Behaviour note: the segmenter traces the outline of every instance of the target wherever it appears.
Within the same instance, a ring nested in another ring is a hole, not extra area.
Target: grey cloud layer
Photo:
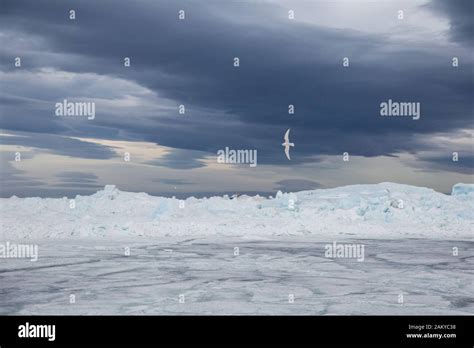
[[[42,149],[55,154],[81,158],[96,159],[109,159],[117,156],[116,155],[112,147],[105,146],[98,144],[67,137],[56,136],[47,134],[18,133],[15,135],[4,136],[0,135],[0,143],[6,145],[19,145],[29,147]]]
[[[418,141],[419,136],[472,128],[473,61],[471,55],[473,11],[469,1],[433,1],[429,6],[442,18],[448,18],[451,24],[450,35],[456,45],[427,47],[421,43],[399,43],[381,35],[330,29],[287,21],[285,8],[275,3],[140,1],[38,1],[8,0],[0,17],[9,36],[27,37],[41,47],[29,50],[17,43],[19,52],[6,49],[1,60],[8,63],[21,52],[25,69],[34,73],[44,66],[79,73],[94,73],[133,81],[167,99],[187,106],[186,116],[180,117],[175,110],[145,110],[138,104],[131,117],[121,117],[120,110],[103,110],[93,123],[66,125],[51,117],[50,109],[39,108],[35,98],[51,102],[62,100],[65,96],[84,95],[84,88],[75,85],[74,90],[30,90],[26,96],[12,96],[3,87],[1,96],[6,118],[2,118],[1,127],[8,130],[114,139],[130,139],[151,141],[179,149],[154,164],[181,169],[200,167],[204,156],[226,146],[233,148],[256,148],[259,152],[259,164],[286,164],[280,145],[284,131],[290,127],[297,146],[292,155],[292,163],[315,162],[315,156],[340,154],[346,150],[354,155],[376,156],[429,149],[433,145]],[[421,102],[422,114],[419,122],[403,118],[380,118],[378,104],[388,99]],[[67,153],[80,157],[109,158],[111,150],[96,144],[95,148],[79,146],[76,152],[66,145]],[[56,146],[53,135],[38,135],[37,141],[17,139],[40,148]],[[452,55],[460,58],[461,66],[454,70],[450,64]],[[124,56],[132,57],[132,67],[127,69],[121,65]],[[186,9],[186,21],[177,21],[177,13],[180,8]],[[69,22],[66,11],[76,9],[78,19]],[[341,67],[342,57],[351,58],[351,68]],[[287,104],[295,104],[296,115],[288,116]],[[446,163],[442,170],[458,171],[456,164]],[[240,57],[241,66],[235,69],[231,63],[234,56]],[[3,64],[2,71],[13,72],[12,66]],[[428,157],[424,161],[437,163],[440,159]],[[193,150],[185,156],[181,149]],[[472,160],[466,164],[472,170]]]
[[[428,5],[430,7],[439,13],[448,16],[450,23],[450,34],[454,41],[466,42],[472,46],[474,43],[474,22],[473,18],[474,8],[474,2],[470,0],[451,0],[447,1],[443,0],[434,0]]]

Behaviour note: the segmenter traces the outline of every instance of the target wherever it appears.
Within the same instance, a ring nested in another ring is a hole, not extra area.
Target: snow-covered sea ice
[[[243,196],[232,199],[221,197],[202,199],[188,198],[180,208],[180,200],[119,191],[111,185],[91,196],[77,196],[71,209],[70,199],[12,198],[0,200],[1,233],[0,243],[26,244],[38,247],[37,261],[20,257],[0,258],[0,313],[5,314],[376,314],[474,314],[474,240],[473,235],[474,185],[456,184],[450,196],[429,189],[390,183],[376,185],[359,185],[328,189],[279,194],[273,199]],[[350,254],[352,249],[364,255]],[[331,246],[336,253],[326,253]]]

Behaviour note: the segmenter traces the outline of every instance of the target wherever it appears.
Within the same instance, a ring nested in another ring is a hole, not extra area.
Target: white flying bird
[[[285,151],[284,149],[287,158],[290,160],[291,160],[289,152],[290,148],[295,146],[294,143],[290,143],[289,140],[289,135],[290,129],[288,129],[285,134],[284,137],[285,142],[281,145],[285,147]]]

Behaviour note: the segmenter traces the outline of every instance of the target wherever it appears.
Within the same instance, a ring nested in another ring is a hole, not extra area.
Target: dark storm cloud
[[[431,172],[442,171],[446,171],[459,173],[463,174],[474,175],[474,154],[467,152],[460,152],[459,157],[457,161],[453,161],[451,153],[447,153],[443,156],[437,155],[421,155],[417,156],[417,160],[421,162],[414,165]]]
[[[285,17],[286,9],[270,3],[139,1],[135,2],[99,1],[4,1],[4,10],[1,18],[10,32],[41,38],[45,58],[39,51],[25,52],[25,69],[36,69],[50,65],[58,69],[82,73],[90,72],[132,80],[187,108],[187,118],[177,120],[175,114],[161,113],[160,117],[140,116],[114,119],[97,118],[94,126],[76,125],[73,131],[48,117],[39,127],[34,120],[34,113],[19,106],[8,110],[18,115],[2,121],[3,128],[50,132],[53,127],[61,134],[79,134],[89,127],[87,134],[92,137],[119,138],[125,135],[188,151],[177,151],[153,163],[179,169],[202,167],[202,151],[213,153],[226,146],[239,149],[259,149],[259,164],[287,163],[281,148],[283,134],[289,127],[296,146],[293,151],[291,164],[313,162],[315,155],[349,152],[353,155],[374,156],[406,152],[413,153],[430,146],[417,142],[418,135],[472,127],[472,59],[461,49],[456,54],[463,63],[458,69],[450,67],[450,53],[442,52],[436,47],[431,48],[394,44],[381,35],[357,33],[349,30],[332,30],[300,23],[289,23]],[[388,99],[420,102],[422,111],[419,122],[403,118],[380,118],[379,104]],[[469,29],[465,17],[456,15],[465,6],[461,2],[441,8],[437,2],[433,4],[442,10],[441,16],[450,16],[456,41]],[[126,55],[132,58],[132,67],[124,69],[121,61]],[[6,49],[1,57],[11,62],[16,53]],[[185,21],[177,21],[177,13],[183,7],[188,15]],[[77,20],[71,22],[66,16],[69,9],[76,9]],[[345,56],[351,59],[351,67],[345,70],[340,63]],[[296,114],[287,115],[288,104],[295,104]],[[234,68],[231,63],[234,57],[240,57],[240,68]],[[86,146],[73,154],[80,157],[80,152],[89,152]],[[62,98],[60,94],[47,97],[53,100]],[[82,91],[68,91],[69,95]]]
[[[474,2],[471,0],[434,0],[426,6],[431,7],[441,15],[448,17],[450,25],[450,33],[453,40],[467,43],[471,45],[474,44]]]
[[[1,106],[0,110],[1,114],[0,120],[1,120],[0,128],[12,131],[39,133],[58,133],[67,131],[67,127],[60,123],[58,119],[53,119],[52,114],[53,110],[50,103],[50,109],[45,111],[45,106],[42,102],[28,98],[9,95],[2,95],[0,99]],[[1,92],[4,89],[6,84],[4,83],[0,89]]]

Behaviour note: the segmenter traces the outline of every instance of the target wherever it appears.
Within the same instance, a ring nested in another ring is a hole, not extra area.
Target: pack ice
[[[450,195],[443,194],[427,188],[391,183],[382,183],[373,185],[356,185],[291,193],[278,192],[275,197],[245,196],[231,198],[227,196],[198,199],[191,197],[181,201],[175,198],[157,197],[142,193],[122,192],[112,184],[90,196],[76,196],[72,206],[69,198],[23,198],[13,197],[0,199],[1,240],[53,238],[102,238],[113,239],[147,237],[228,236],[250,238],[273,238],[277,236],[305,236],[309,238],[416,238],[472,240],[474,236],[474,184],[455,184]]]

